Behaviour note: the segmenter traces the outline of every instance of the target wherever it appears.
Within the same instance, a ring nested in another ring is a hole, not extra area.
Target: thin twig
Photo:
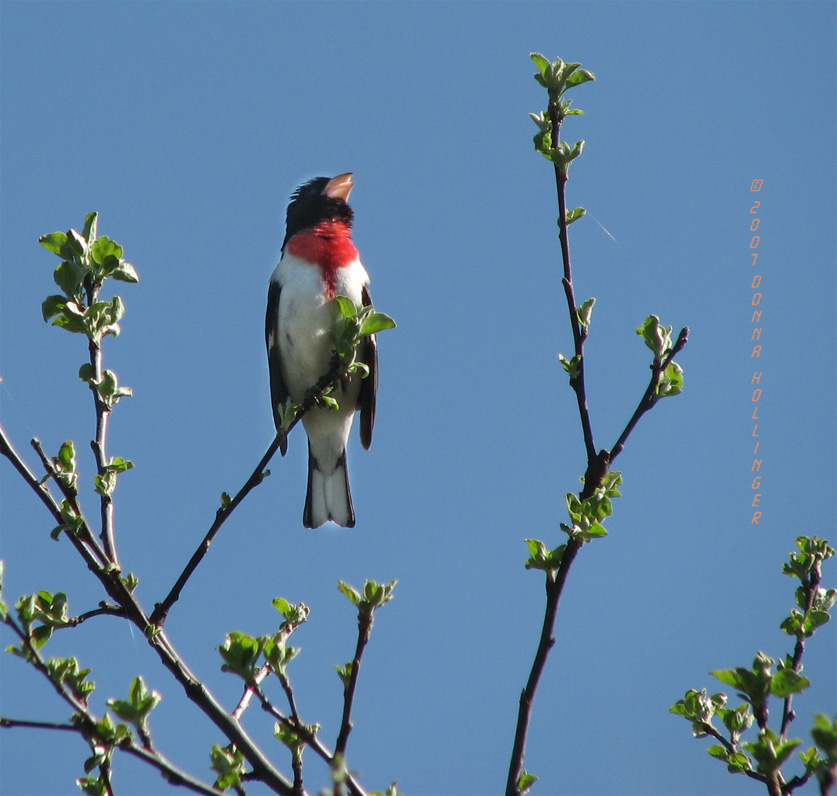
[[[41,461],[45,471],[55,482],[67,502],[77,516],[82,518],[83,522],[80,531],[80,536],[83,540],[85,545],[93,551],[104,567],[111,566],[104,551],[90,528],[89,524],[81,509],[76,491],[61,476],[53,460],[47,456],[42,447],[39,439],[33,438],[30,443]],[[61,518],[59,508],[59,522],[64,522]]]
[[[0,424],[0,453],[8,459],[28,485],[44,504],[57,523],[63,524],[61,507],[45,484],[38,480],[9,440],[3,428]],[[103,553],[85,521],[78,536],[68,533],[71,542],[82,556],[89,569],[97,575],[106,564]],[[54,472],[54,466],[42,450],[37,440],[32,440],[33,445],[44,463],[47,471],[51,476]],[[77,502],[72,507],[77,510]],[[56,478],[56,483],[63,487]]]
[[[116,605],[111,605],[101,600],[99,608],[88,611],[75,617],[70,618],[67,622],[67,627],[75,627],[87,620],[96,616],[108,615],[122,618],[126,618],[127,614],[123,607]]]
[[[80,728],[77,725],[42,721],[24,720],[0,716],[0,727],[5,728],[28,728],[67,731],[78,733]]]
[[[99,477],[105,477],[107,461],[106,446],[108,423],[112,408],[106,404],[97,386],[102,383],[103,373],[103,356],[100,337],[90,336],[88,346],[92,376],[89,386],[93,396],[96,419],[95,437],[91,442]],[[106,556],[113,565],[119,567],[116,547],[113,515],[114,507],[111,495],[100,492],[101,531],[100,536]],[[86,283],[87,305],[91,308],[97,301],[101,284],[89,279]]]
[[[653,407],[656,403],[655,393],[661,376],[677,354],[688,343],[689,327],[684,327],[679,333],[676,343],[661,363],[651,364],[652,375],[647,388],[634,413],[616,443],[611,450],[610,459],[611,461],[622,452],[625,443],[643,414]]]
[[[159,770],[170,784],[183,786],[198,793],[207,794],[207,796],[222,796],[223,792],[193,777],[180,769],[157,751],[152,751],[132,742],[116,747],[126,753],[138,757]],[[79,725],[39,721],[22,720],[5,717],[0,717],[0,728],[31,728],[43,730],[65,731],[82,734],[82,730]]]
[[[355,653],[351,666],[349,681],[344,690],[344,706],[340,729],[335,747],[335,754],[344,756],[349,734],[352,728],[351,713],[363,652],[369,639],[373,620],[372,611],[368,613],[359,611],[358,622],[358,636]]]
[[[271,672],[271,668],[269,664],[264,664],[254,677],[254,685],[247,685],[241,698],[237,706],[231,715],[236,720],[240,720],[243,714],[249,706],[256,687],[260,685],[263,681]]]

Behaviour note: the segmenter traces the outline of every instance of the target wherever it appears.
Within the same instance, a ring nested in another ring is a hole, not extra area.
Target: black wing
[[[282,376],[281,360],[279,348],[279,342],[276,338],[278,331],[278,322],[281,287],[277,281],[271,280],[269,290],[266,316],[265,335],[268,358],[271,398],[271,402],[275,426],[278,432],[281,426],[281,419],[278,408],[285,405],[288,396],[288,391]],[[282,455],[285,455],[287,448],[287,438],[282,440],[280,448]]]
[[[377,357],[377,345],[376,336],[372,334],[365,338],[358,353],[358,359],[369,367],[369,375],[361,381],[361,387],[358,402],[358,408],[360,412],[360,437],[362,445],[366,449],[370,448],[375,417],[378,380]],[[364,286],[362,293],[362,304],[369,307],[372,303],[368,287]]]

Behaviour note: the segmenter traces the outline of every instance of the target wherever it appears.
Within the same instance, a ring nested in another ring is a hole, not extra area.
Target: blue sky
[[[118,287],[127,307],[122,336],[105,344],[105,361],[135,393],[114,412],[108,451],[136,463],[116,490],[119,552],[147,607],[164,596],[211,523],[221,492],[239,489],[273,437],[262,326],[268,279],[278,259],[287,197],[300,181],[354,171],[355,242],[371,275],[375,306],[395,317],[399,329],[380,335],[379,417],[369,453],[353,437],[349,461],[357,528],[302,529],[306,446],[298,430],[286,456],[229,520],[167,622],[174,644],[225,705],[234,706],[241,690],[213,649],[234,629],[258,635],[276,629],[273,596],[308,603],[312,616],[294,638],[303,651],[290,669],[302,715],[333,745],[342,696],[333,667],[352,657],[356,620],[336,581],[399,580],[395,598],[377,617],[361,676],[348,760],[370,790],[398,780],[405,795],[498,793],[504,785],[519,695],[537,643],[543,607],[543,578],[524,569],[526,537],[560,544],[564,492],[577,490],[585,461],[574,399],[555,357],[573,347],[559,278],[554,184],[550,165],[533,150],[530,112],[545,108],[545,93],[532,78],[531,50],[583,63],[598,79],[572,93],[585,115],[567,120],[564,137],[587,144],[571,171],[567,202],[589,211],[570,231],[576,296],[597,298],[587,353],[588,394],[597,447],[612,447],[645,388],[649,352],[633,331],[650,312],[693,333],[681,356],[686,390],[645,416],[617,463],[626,480],[605,540],[584,547],[571,573],[532,723],[526,766],[540,777],[535,794],[688,796],[764,792],[756,782],[729,775],[667,708],[690,687],[718,690],[708,670],[749,664],[758,649],[778,658],[792,648],[777,626],[793,605],[793,584],[780,570],[796,535],[815,533],[835,541],[835,4],[828,2],[458,3],[3,2],[0,6],[0,230],[0,403],[3,425],[33,467],[29,439],[37,435],[49,452],[73,438],[89,476],[92,401],[76,374],[86,355],[82,340],[44,324],[39,311],[58,261],[37,244],[39,234],[81,226],[87,211],[100,212],[100,231],[122,243],[142,282]],[[159,749],[190,772],[207,775],[208,749],[220,740],[125,624],[104,617],[50,642],[50,655],[79,655],[98,685],[94,707],[124,693],[137,672],[165,696],[151,724]],[[67,591],[73,614],[94,608],[104,595],[66,544],[49,540],[50,520],[5,463],[2,478],[2,548],[9,599],[40,589]],[[2,732],[0,789],[7,794],[68,794],[87,754],[79,739],[18,730]],[[44,720],[65,720],[63,705],[20,661],[2,655],[2,714]],[[805,672],[815,685],[797,703],[796,731],[806,740],[813,712],[835,710],[835,623],[811,642]],[[761,523],[752,526],[751,284],[755,270],[762,276]],[[120,757],[116,781],[119,794],[175,793],[156,774]],[[754,196],[759,199],[759,262],[754,271],[749,254]],[[270,723],[253,709],[246,721],[271,749]],[[306,783],[315,793],[328,778],[311,754]]]

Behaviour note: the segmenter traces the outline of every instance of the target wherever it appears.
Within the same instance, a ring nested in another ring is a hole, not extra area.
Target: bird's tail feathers
[[[309,442],[309,456],[308,485],[303,518],[303,523],[306,528],[316,528],[331,520],[344,527],[355,527],[355,518],[347,474],[345,449],[334,470],[327,474],[321,471],[317,460],[311,453]]]

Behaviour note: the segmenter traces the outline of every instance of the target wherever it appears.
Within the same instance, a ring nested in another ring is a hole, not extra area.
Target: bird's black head
[[[315,226],[323,221],[334,220],[351,227],[354,213],[347,203],[349,195],[354,185],[351,172],[332,178],[318,177],[300,186],[292,195],[286,216],[286,235],[282,246],[283,250],[289,239],[298,233]]]

